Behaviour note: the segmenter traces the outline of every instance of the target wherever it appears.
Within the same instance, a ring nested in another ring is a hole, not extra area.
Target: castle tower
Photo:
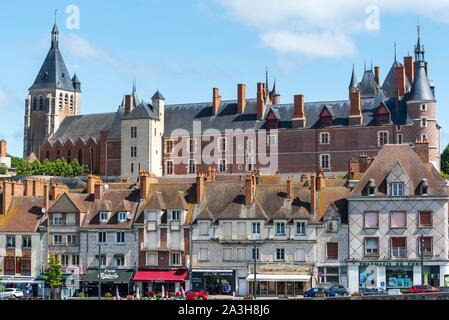
[[[41,144],[48,138],[55,133],[65,116],[80,114],[81,83],[76,75],[71,78],[59,49],[59,30],[55,23],[51,33],[51,47],[37,76],[33,84],[29,89],[29,93],[25,101],[24,138],[24,145],[23,156],[26,157],[32,153],[39,157]]]
[[[426,140],[429,144],[429,161],[440,171],[440,137],[439,126],[436,119],[436,102],[433,91],[428,79],[427,70],[427,63],[424,56],[425,53],[424,48],[421,44],[420,33],[420,28],[418,25],[418,36],[417,43],[415,47],[415,75],[411,90],[407,98],[407,112],[413,123],[415,134],[415,140],[421,141]]]

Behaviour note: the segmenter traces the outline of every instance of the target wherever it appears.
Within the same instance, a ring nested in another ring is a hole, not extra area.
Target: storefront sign
[[[116,270],[112,270],[104,269],[106,270],[102,270],[100,274],[101,278],[101,280],[115,280],[119,278],[119,275]]]
[[[398,267],[417,266],[421,266],[421,262],[411,261],[400,261],[396,262],[390,261],[368,261],[366,262],[360,262],[360,266],[362,267],[371,266],[383,266],[390,267],[390,266],[394,267]]]

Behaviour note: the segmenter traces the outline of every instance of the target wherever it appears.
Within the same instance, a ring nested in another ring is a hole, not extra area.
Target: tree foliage
[[[84,173],[84,169],[79,163],[77,159],[72,160],[69,164],[65,159],[57,159],[56,161],[52,162],[47,159],[45,159],[42,163],[37,160],[30,164],[26,160],[17,157],[13,157],[11,162],[11,166],[16,169],[16,175],[45,175],[54,176],[69,177],[78,176]]]
[[[63,273],[62,271],[62,267],[59,261],[53,253],[49,258],[45,272],[43,277],[45,281],[49,283],[51,288],[57,288],[61,287],[62,283],[62,277]]]
[[[441,171],[446,174],[449,174],[449,144],[444,150],[441,156]]]

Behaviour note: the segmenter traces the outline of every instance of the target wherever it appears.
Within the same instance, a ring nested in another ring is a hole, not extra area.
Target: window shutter
[[[338,258],[338,243],[327,243],[327,256],[328,258],[332,258],[334,259]]]

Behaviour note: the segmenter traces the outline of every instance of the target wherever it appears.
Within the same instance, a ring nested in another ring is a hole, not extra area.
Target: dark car
[[[381,288],[364,288],[359,292],[364,296],[377,296],[388,295],[388,292]]]
[[[316,287],[317,288],[312,288],[304,292],[304,297],[322,297],[335,296],[335,293],[328,292],[328,290],[324,288],[320,288]]]
[[[327,291],[331,294],[335,294],[335,296],[348,296],[349,294],[349,293],[345,287],[340,285],[332,285],[331,287],[327,288]]]

